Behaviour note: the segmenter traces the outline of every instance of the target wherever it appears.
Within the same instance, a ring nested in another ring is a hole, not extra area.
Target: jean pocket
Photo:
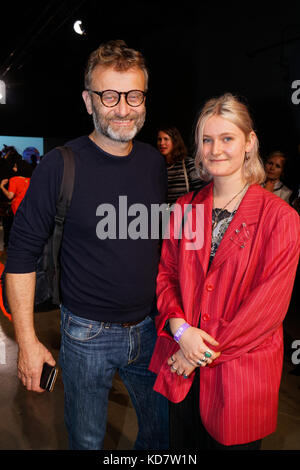
[[[87,319],[76,317],[72,315],[69,315],[66,320],[64,324],[64,328],[63,329],[65,334],[70,338],[74,340],[84,342],[89,341],[99,336],[103,329],[103,324],[99,322],[92,321]]]

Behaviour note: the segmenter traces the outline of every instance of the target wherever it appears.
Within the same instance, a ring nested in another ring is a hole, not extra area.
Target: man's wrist
[[[18,344],[19,349],[25,349],[32,346],[37,344],[39,342],[35,332],[31,333],[33,334],[23,335],[16,334],[16,340]]]

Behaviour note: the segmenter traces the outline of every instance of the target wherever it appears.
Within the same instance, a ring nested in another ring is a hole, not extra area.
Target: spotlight
[[[78,20],[74,23],[73,27],[74,31],[78,34],[80,35],[84,35],[85,34],[85,30],[82,27],[82,21]]]
[[[6,104],[6,86],[4,81],[0,80],[0,104]]]

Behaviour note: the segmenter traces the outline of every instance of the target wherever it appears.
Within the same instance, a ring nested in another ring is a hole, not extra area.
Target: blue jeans
[[[106,430],[108,395],[111,388],[114,375],[117,369],[129,393],[138,418],[138,433],[134,449],[169,449],[168,402],[164,397],[153,390],[155,374],[148,370],[149,363],[156,340],[156,331],[153,319],[148,317],[137,325],[125,328],[118,324],[90,320],[74,315],[62,305],[61,312],[61,329],[62,337],[60,355],[60,364],[62,369],[65,397],[65,421],[68,432],[70,449],[77,450],[81,449],[92,450],[97,450],[101,449]]]

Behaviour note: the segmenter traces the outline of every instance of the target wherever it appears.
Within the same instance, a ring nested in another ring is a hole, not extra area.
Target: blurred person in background
[[[15,215],[17,210],[25,195],[28,189],[30,182],[30,180],[33,170],[32,166],[24,160],[21,160],[14,165],[14,171],[16,172],[16,176],[14,176],[9,179],[2,179],[0,185],[1,189],[4,194],[11,202],[11,208],[14,215]],[[5,187],[8,183],[8,188]]]
[[[167,166],[168,178],[168,192],[167,201],[170,205],[174,204],[179,197],[186,193],[199,189],[206,184],[204,181],[200,179],[196,172],[193,158],[189,157],[187,150],[182,137],[178,129],[173,126],[161,126],[158,131],[157,138],[157,147],[161,154],[165,157]]]
[[[292,192],[287,186],[285,186],[281,180],[284,176],[284,170],[286,166],[287,158],[285,154],[279,151],[273,151],[268,157],[265,163],[266,180],[262,185],[265,189],[275,194],[288,203],[289,203]]]

